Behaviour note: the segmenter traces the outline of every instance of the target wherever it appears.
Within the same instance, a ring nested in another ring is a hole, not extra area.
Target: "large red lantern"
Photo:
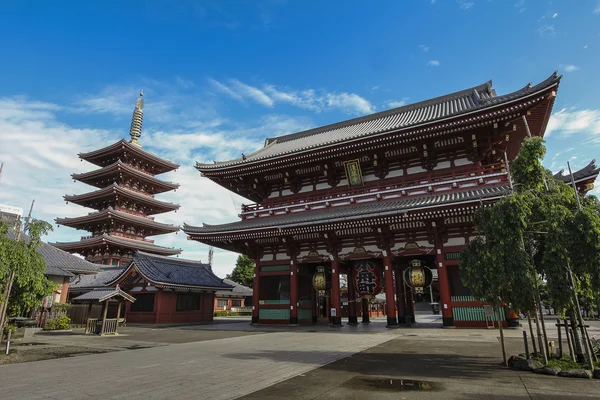
[[[372,260],[361,260],[359,261],[355,261],[353,269],[354,269],[354,286],[357,297],[374,297],[382,291],[381,278],[381,266]]]

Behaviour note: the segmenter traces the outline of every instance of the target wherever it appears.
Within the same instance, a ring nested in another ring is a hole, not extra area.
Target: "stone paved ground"
[[[154,347],[137,350],[127,350],[95,355],[0,366],[0,399],[77,399],[90,398],[139,399],[157,398],[198,399],[227,399],[234,398],[256,391],[389,340],[389,334],[377,334],[357,335],[338,333],[325,334],[317,333],[279,332]]]
[[[152,327],[124,329],[124,335],[114,338],[68,335],[38,337],[57,345],[89,345],[118,351],[102,354],[0,366],[0,399],[75,399],[92,398],[139,399],[153,398],[228,399],[240,397],[278,399],[289,397],[301,399],[403,399],[525,399],[529,398],[562,399],[599,398],[600,382],[536,376],[529,373],[519,373],[498,367],[500,354],[496,331],[488,330],[432,329],[427,328],[386,330],[382,321],[356,327],[331,328],[324,326],[292,328],[250,327],[245,320],[237,323],[168,328]],[[379,387],[377,382],[390,382],[395,386],[400,379],[410,385],[406,380],[425,381],[434,391],[402,391]],[[509,353],[522,352],[521,330],[508,330]]]

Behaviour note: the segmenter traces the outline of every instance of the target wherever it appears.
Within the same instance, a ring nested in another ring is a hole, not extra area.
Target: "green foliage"
[[[543,286],[544,296],[551,299],[556,310],[561,313],[571,308],[573,299],[568,274],[569,266],[573,273],[576,289],[583,303],[589,308],[596,308],[600,302],[600,202],[592,195],[581,199],[582,210],[578,209],[576,196],[572,187],[556,179],[542,165],[545,148],[542,138],[525,139],[520,151],[511,168],[515,191],[494,205],[481,208],[476,212],[475,225],[482,237],[468,244],[461,255],[460,264],[462,280],[472,291],[474,296],[496,304],[499,298],[526,313],[534,310],[534,294],[537,286]]]
[[[572,360],[571,358],[567,357],[563,357],[559,359],[553,358],[549,358],[547,365],[551,367],[557,367],[564,371],[564,370],[579,369],[584,368],[584,365],[578,363]]]
[[[12,271],[14,271],[14,279],[10,298],[8,302],[8,314],[13,315],[28,312],[39,305],[43,297],[52,294],[55,285],[45,277],[46,263],[37,251],[42,236],[52,229],[51,225],[44,221],[32,219],[25,224],[19,241],[15,240],[17,233],[13,230],[9,231],[9,226],[4,222],[0,222],[0,302],[6,301],[2,296]]]
[[[236,265],[231,274],[227,274],[226,278],[231,280],[237,283],[248,287],[252,287],[253,283],[254,267],[254,261],[246,255],[239,255],[236,261]]]
[[[17,328],[16,325],[11,324],[7,324],[6,326],[5,324],[3,331],[2,330],[3,338],[7,338],[8,337],[8,333],[11,332],[11,337],[13,337],[14,339],[15,333]]]
[[[43,329],[46,330],[66,330],[70,329],[70,318],[66,316],[63,316],[58,318],[52,319],[47,321]]]
[[[223,310],[221,311],[215,311],[214,314],[215,317],[219,317],[236,316],[240,316],[241,314],[242,313]]]

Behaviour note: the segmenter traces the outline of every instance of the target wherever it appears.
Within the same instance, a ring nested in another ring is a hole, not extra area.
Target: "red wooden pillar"
[[[155,303],[154,307],[155,315],[155,319],[154,324],[158,324],[160,320],[160,315],[162,306],[163,298],[163,290],[159,290],[153,293],[155,293]]]
[[[396,319],[396,311],[394,295],[394,285],[392,269],[392,259],[391,255],[389,251],[384,251],[384,256],[383,260],[384,266],[385,291],[386,299],[386,306],[385,313],[387,317],[387,327],[395,327],[399,324]]]
[[[290,325],[297,325],[298,323],[298,271],[296,263],[293,259],[290,262],[290,317],[289,321]]]
[[[256,259],[254,268],[253,281],[253,286],[252,309],[252,324],[259,324],[259,295],[260,273],[260,264],[258,259]]]
[[[365,323],[370,323],[370,308],[369,301],[368,299],[363,297],[362,300],[362,322]]]
[[[332,326],[341,326],[341,309],[340,290],[339,269],[340,265],[338,257],[334,257],[331,263],[331,305],[330,303],[331,311],[331,322]]]
[[[348,270],[347,278],[348,292],[348,324],[358,324],[357,316],[356,295],[354,285],[354,267],[350,266]]]
[[[449,327],[453,326],[453,317],[451,304],[450,289],[447,268],[443,252],[443,243],[440,235],[436,229],[435,240],[436,253],[435,257],[438,274],[438,281],[440,297],[440,306],[442,313],[444,327]]]
[[[405,322],[405,289],[404,280],[402,274],[402,272],[399,267],[395,272],[396,292],[396,297],[398,316],[398,324]]]

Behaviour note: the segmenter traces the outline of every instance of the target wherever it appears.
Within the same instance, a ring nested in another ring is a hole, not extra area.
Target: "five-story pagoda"
[[[122,265],[131,260],[136,250],[159,255],[178,255],[182,250],[157,245],[146,237],[179,231],[177,226],[156,222],[151,215],[177,210],[180,206],[172,203],[156,200],[154,195],[177,189],[179,185],[157,179],[156,175],[175,170],[180,166],[160,158],[142,149],[138,141],[142,131],[143,109],[142,93],[136,103],[132,119],[129,142],[123,139],[107,147],[87,153],[79,153],[80,158],[101,167],[90,172],[72,175],[73,179],[100,189],[83,194],[63,196],[66,201],[97,210],[84,216],[71,218],[56,218],[57,224],[88,231],[91,235],[82,237],[80,241],[53,243],[57,247],[68,252],[81,254],[92,262],[113,265]]]

